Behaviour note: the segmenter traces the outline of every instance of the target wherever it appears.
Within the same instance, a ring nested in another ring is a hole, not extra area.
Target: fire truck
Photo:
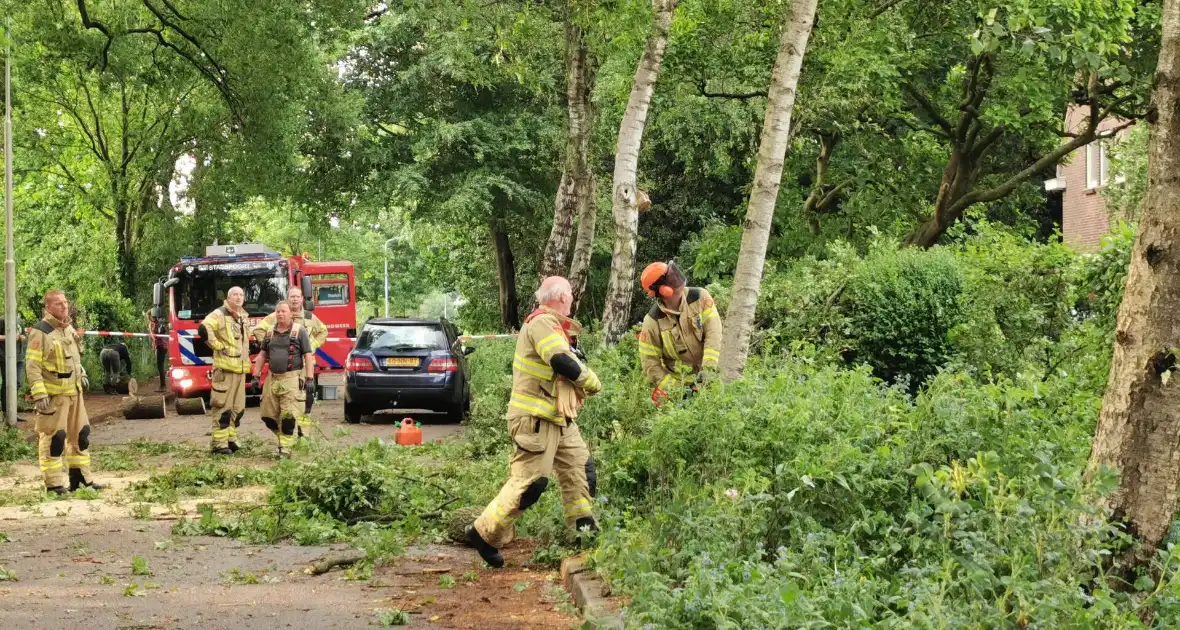
[[[208,246],[203,257],[182,258],[153,289],[153,313],[162,319],[166,311],[169,328],[170,387],[180,398],[207,396],[211,388],[212,351],[199,335],[199,325],[208,314],[222,305],[230,288],[238,285],[245,291],[245,308],[252,328],[267,315],[273,313],[277,304],[285,299],[290,287],[300,287],[305,297],[305,309],[312,310],[328,329],[329,341],[316,350],[316,375],[322,398],[335,398],[336,389],[343,385],[343,370],[357,332],[354,266],[349,261],[315,262],[305,255],[283,256],[257,243]],[[247,395],[260,396],[262,383],[255,381],[248,386]],[[251,354],[256,354],[259,345],[251,341]]]

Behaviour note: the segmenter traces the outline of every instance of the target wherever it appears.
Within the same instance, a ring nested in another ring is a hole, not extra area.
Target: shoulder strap
[[[687,294],[687,303],[692,304],[696,302],[701,298],[702,290],[699,288],[693,287],[689,287]]]
[[[33,327],[45,334],[49,334],[53,332],[53,327],[50,323],[43,319],[42,319]]]
[[[667,315],[662,311],[657,303],[653,305],[648,314],[648,316],[656,320],[659,320]]]

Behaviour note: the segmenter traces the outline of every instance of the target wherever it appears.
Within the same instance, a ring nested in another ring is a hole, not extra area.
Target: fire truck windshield
[[[285,298],[288,284],[286,264],[264,263],[233,263],[200,265],[187,268],[178,274],[179,281],[174,290],[174,301],[177,318],[183,320],[201,320],[211,311],[222,305],[230,288],[236,286],[243,287],[245,294],[245,309],[251,317],[264,316],[273,312],[278,302]]]

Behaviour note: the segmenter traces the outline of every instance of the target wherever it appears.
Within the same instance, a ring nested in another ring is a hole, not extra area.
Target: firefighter
[[[280,457],[289,456],[291,448],[296,440],[295,433],[297,423],[303,409],[301,404],[306,394],[305,383],[314,378],[314,355],[308,329],[293,319],[291,306],[286,302],[281,302],[276,306],[274,327],[260,339],[261,350],[255,361],[253,376],[259,380],[264,365],[269,365],[269,376],[265,385],[261,407],[262,420],[278,440]]]
[[[154,317],[150,309],[146,312],[147,322],[147,332],[152,335],[151,340],[151,346],[154,352],[155,364],[158,375],[158,381],[157,392],[167,392],[167,371],[169,338],[160,335],[166,335],[168,331],[168,322],[162,318]]]
[[[232,454],[238,450],[236,434],[245,410],[245,392],[250,369],[247,314],[243,308],[244,292],[242,288],[234,286],[229,290],[224,305],[211,312],[200,324],[200,336],[213,351],[212,391],[210,400],[212,421],[211,449],[214,454]]]
[[[85,486],[99,491],[104,487],[94,481],[90,471],[89,443],[91,430],[82,395],[89,385],[86,373],[81,363],[81,338],[71,324],[69,302],[62,291],[52,290],[44,295],[44,316],[29,332],[26,359],[26,371],[36,411],[35,427],[38,435],[38,457],[46,490],[59,495],[67,492],[65,485],[67,478],[63,463],[68,470],[69,492]]]
[[[132,366],[129,352],[125,344],[121,342],[115,341],[107,344],[100,352],[100,362],[104,371],[104,380],[103,389],[105,394],[112,394],[116,392],[116,386],[126,378],[128,382],[133,378],[131,370]]]
[[[287,301],[291,308],[293,321],[300,323],[307,329],[311,342],[313,355],[312,368],[314,374],[314,354],[326,341],[328,333],[327,327],[310,311],[304,309],[304,295],[299,287],[289,289]],[[311,432],[311,422],[310,413],[315,398],[316,386],[314,378],[307,380],[304,386],[305,390],[304,412],[300,417],[297,432],[298,437],[303,438],[305,433],[310,436]],[[270,314],[258,323],[252,331],[254,338],[260,342],[268,332],[274,329],[275,323],[275,314]]]
[[[640,359],[644,374],[653,385],[652,400],[658,406],[662,405],[674,387],[685,386],[695,392],[696,383],[687,381],[678,374],[677,366],[684,365],[701,379],[706,379],[716,372],[722,338],[722,324],[712,297],[704,288],[686,287],[686,279],[673,262],[656,262],[647,266],[641,274],[640,283],[649,296],[656,298],[655,304],[644,318],[638,338]]]
[[[566,523],[580,530],[598,530],[590,506],[596,490],[595,464],[574,420],[581,400],[602,390],[602,385],[593,371],[575,356],[573,347],[581,326],[569,317],[572,298],[569,282],[563,277],[546,278],[535,295],[540,307],[528,316],[518,337],[513,364],[513,385],[507,413],[508,429],[516,447],[510,459],[510,476],[498,494],[466,532],[466,540],[490,566],[498,568],[505,564],[499,549],[511,536],[514,522],[529,507],[536,503],[548,486],[550,472],[556,473],[562,493]]]

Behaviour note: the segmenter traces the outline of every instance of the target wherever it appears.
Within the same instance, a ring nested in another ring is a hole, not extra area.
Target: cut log
[[[192,398],[177,398],[175,405],[176,410],[179,415],[202,415],[206,413],[205,403],[203,397],[194,397]]]
[[[303,572],[309,575],[320,575],[325,573],[338,566],[342,567],[351,565],[366,558],[367,554],[363,551],[348,551],[337,555],[325,557],[309,566]]]
[[[123,398],[122,404],[124,417],[127,419],[155,419],[164,418],[166,414],[166,408],[164,396],[128,396]]]

